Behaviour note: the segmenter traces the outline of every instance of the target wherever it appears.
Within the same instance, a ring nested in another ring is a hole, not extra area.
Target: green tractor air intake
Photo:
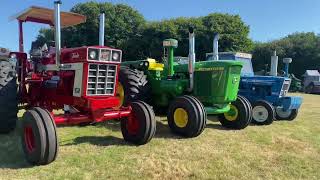
[[[206,115],[218,115],[220,121],[223,126],[234,129],[242,129],[248,126],[251,120],[251,112],[252,108],[246,99],[238,95],[239,82],[242,65],[241,61],[209,61],[195,62],[195,37],[192,27],[189,30],[189,54],[188,58],[178,58],[174,57],[174,49],[178,47],[178,41],[174,39],[167,39],[163,41],[164,51],[163,63],[159,63],[153,59],[140,60],[123,62],[119,76],[120,85],[124,91],[119,93],[120,98],[123,98],[123,102],[127,103],[138,100],[143,100],[150,103],[158,113],[167,113],[168,123],[173,132],[183,136],[192,137],[198,136],[203,130],[206,124]]]

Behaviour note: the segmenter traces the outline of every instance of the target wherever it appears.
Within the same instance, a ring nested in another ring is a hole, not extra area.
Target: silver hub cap
[[[263,122],[267,120],[269,115],[268,112],[268,110],[263,106],[255,106],[252,110],[252,116],[255,121],[259,122]]]
[[[293,110],[289,110],[285,111],[281,108],[276,108],[276,112],[279,117],[283,118],[287,118],[291,115],[292,111]]]

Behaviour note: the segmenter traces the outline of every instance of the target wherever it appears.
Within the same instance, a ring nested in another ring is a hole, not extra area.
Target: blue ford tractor
[[[283,77],[277,76],[278,57],[274,54],[271,59],[271,70],[269,76],[260,76],[254,75],[251,59],[253,55],[244,53],[223,52],[219,53],[218,50],[218,36],[215,36],[214,40],[214,44],[213,53],[206,53],[206,60],[222,60],[226,59],[231,60],[236,60],[244,62],[244,65],[242,69],[241,76],[239,91],[239,95],[246,97],[250,102],[252,106],[252,122],[259,125],[268,125],[272,123],[274,119],[281,120],[293,120],[297,117],[298,111],[302,103],[302,97],[292,96],[287,96],[288,91],[292,80],[288,78],[289,64],[293,60],[290,58],[284,58],[285,70],[285,76]]]

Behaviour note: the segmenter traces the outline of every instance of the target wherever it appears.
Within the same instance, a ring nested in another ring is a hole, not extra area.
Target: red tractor
[[[0,60],[0,131],[4,133],[9,132],[15,128],[17,119],[18,103],[27,110],[22,117],[21,126],[22,145],[27,161],[35,165],[45,165],[54,161],[57,155],[58,143],[56,131],[56,125],[80,125],[97,123],[113,119],[121,119],[121,129],[124,139],[129,142],[139,145],[149,142],[155,133],[156,127],[155,116],[151,107],[144,102],[138,101],[126,106],[121,106],[120,99],[117,95],[118,75],[123,51],[105,46],[89,46],[74,48],[61,48],[61,28],[76,25],[85,22],[86,17],[75,13],[60,12],[61,1],[55,1],[55,10],[38,7],[32,7],[14,17],[19,21],[19,52],[9,52],[7,58]],[[23,33],[22,26],[23,22],[33,22],[47,24],[55,27],[55,47],[43,47],[31,51],[29,60],[23,50]],[[58,115],[52,114],[54,109],[64,109],[65,113]]]

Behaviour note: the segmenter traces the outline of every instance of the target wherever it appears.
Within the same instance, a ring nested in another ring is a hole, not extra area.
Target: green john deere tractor
[[[119,88],[118,95],[123,101],[124,104],[134,100],[143,100],[151,104],[157,112],[166,112],[169,126],[174,133],[187,137],[196,137],[203,131],[206,125],[207,115],[217,115],[222,126],[233,129],[242,129],[248,126],[251,121],[251,106],[245,98],[237,95],[238,91],[242,63],[238,61],[211,61],[195,62],[195,54],[194,50],[195,44],[193,28],[189,28],[189,56],[187,61],[183,60],[174,60],[174,49],[178,47],[178,41],[174,39],[168,39],[163,41],[164,51],[163,63],[159,63],[152,59],[122,62],[119,78]]]

